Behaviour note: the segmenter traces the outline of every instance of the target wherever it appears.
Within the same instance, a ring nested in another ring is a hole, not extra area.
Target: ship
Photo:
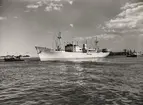
[[[21,55],[16,56],[14,55],[6,55],[8,56],[4,56],[4,61],[6,62],[19,61],[24,61],[24,59],[21,59]]]
[[[57,37],[57,41],[55,41],[56,43],[56,47],[55,49],[51,48],[48,48],[39,46],[35,46],[35,47],[37,51],[37,53],[40,59],[40,61],[71,61],[78,60],[91,59],[102,58],[106,57],[111,53],[106,49],[99,49],[98,44],[97,46],[98,42],[97,38],[96,36],[95,45],[96,47],[92,49],[87,48],[87,42],[85,45],[84,43],[82,47],[81,48],[78,44],[70,43],[69,43],[64,46],[64,50],[63,50],[61,42],[62,36],[61,38],[61,33],[60,31]]]

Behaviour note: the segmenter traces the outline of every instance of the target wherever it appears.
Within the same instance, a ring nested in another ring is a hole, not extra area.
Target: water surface
[[[114,57],[108,58],[103,59],[98,62],[43,62],[37,61],[15,62],[0,62],[0,105],[143,105],[143,57],[135,58]]]

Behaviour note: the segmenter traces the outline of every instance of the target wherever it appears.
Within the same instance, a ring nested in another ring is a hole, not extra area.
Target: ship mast
[[[62,36],[61,38],[61,32],[58,33],[58,38],[57,36],[58,41],[56,43],[56,48],[57,46],[56,50],[58,51],[61,51],[62,49],[61,44],[61,40]]]
[[[98,42],[97,37],[96,35],[95,46],[96,52],[98,49],[98,44],[99,40]]]

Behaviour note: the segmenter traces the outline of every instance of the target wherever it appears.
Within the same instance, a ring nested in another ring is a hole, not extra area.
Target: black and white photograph
[[[143,0],[0,0],[0,105],[143,105]]]

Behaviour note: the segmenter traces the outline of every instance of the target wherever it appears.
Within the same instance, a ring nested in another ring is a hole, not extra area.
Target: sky
[[[124,49],[124,48],[129,49],[134,49],[139,51],[143,51],[143,0],[0,0],[0,55],[15,54],[29,54],[32,56],[37,56],[35,46],[52,47],[54,46],[54,41],[55,37],[60,30],[62,32],[62,36],[65,42],[67,41],[71,42],[73,38],[76,42],[78,39],[80,43],[84,43],[84,39],[88,39],[89,46],[95,45],[93,44],[96,35],[99,41],[99,46],[102,48],[107,48],[113,51],[120,51]]]

